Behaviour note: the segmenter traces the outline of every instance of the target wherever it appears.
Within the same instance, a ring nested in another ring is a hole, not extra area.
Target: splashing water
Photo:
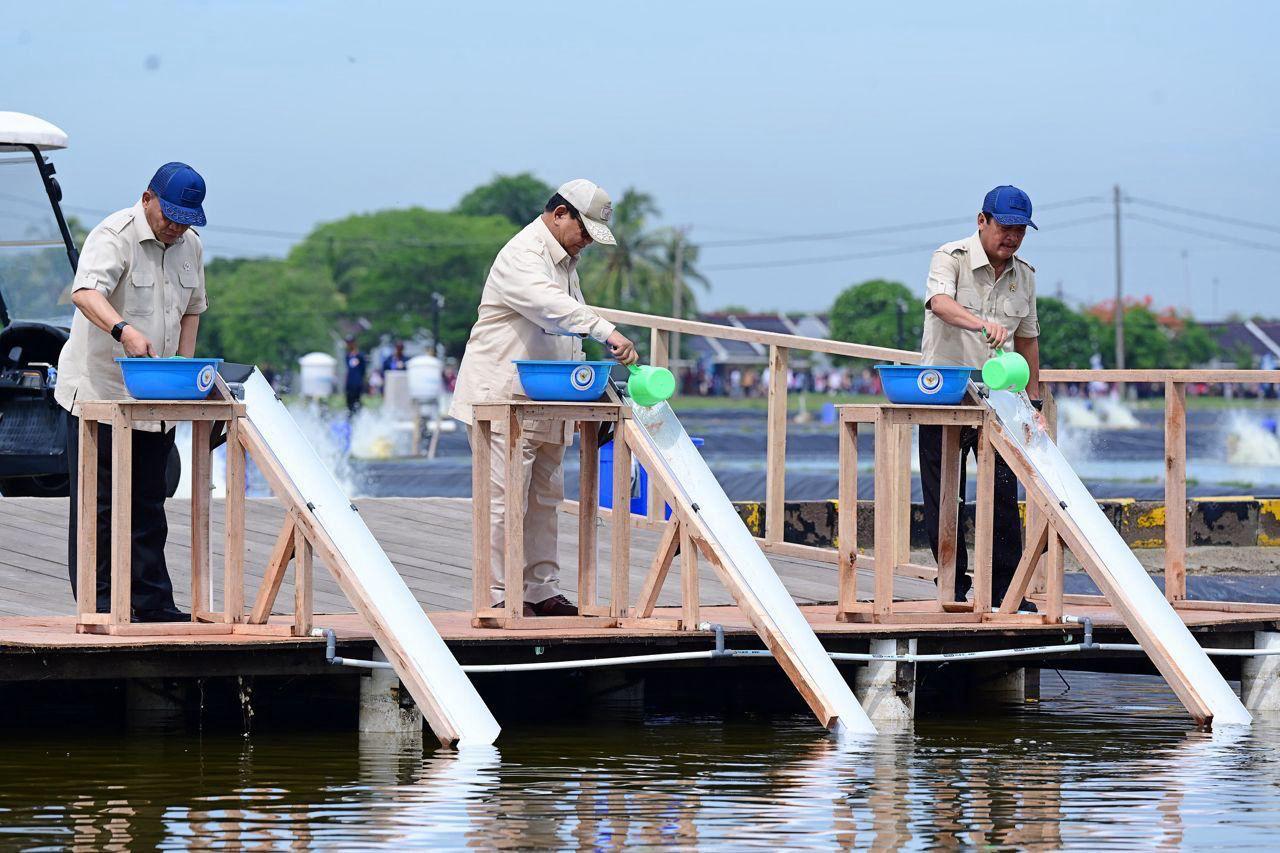
[[[1087,402],[1078,398],[1068,397],[1060,397],[1057,401],[1059,423],[1064,426],[1079,429],[1094,429],[1102,426],[1102,421],[1097,413],[1090,408]]]
[[[349,462],[350,428],[344,417],[335,416],[311,403],[293,402],[286,407],[315,452],[350,498],[358,497],[364,494],[363,484],[352,470]]]
[[[1239,411],[1233,411],[1222,428],[1228,463],[1235,465],[1249,466],[1280,467],[1280,440],[1274,432],[1263,425],[1262,421],[1255,416]]]
[[[352,421],[350,439],[350,452],[353,457],[364,459],[385,459],[408,455],[413,426],[412,416],[407,420],[387,411],[385,407],[361,409]]]
[[[1107,427],[1123,429],[1135,429],[1140,427],[1140,423],[1130,408],[1126,405],[1115,395],[1099,398],[1095,402],[1095,409],[1101,416]]]

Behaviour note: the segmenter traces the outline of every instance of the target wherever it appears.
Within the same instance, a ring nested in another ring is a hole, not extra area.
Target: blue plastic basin
[[[140,358],[116,357],[116,361],[120,364],[126,388],[131,396],[137,399],[164,400],[202,400],[207,398],[213,387],[218,365],[224,360],[220,358]]]
[[[974,368],[955,366],[910,365],[876,365],[875,369],[879,372],[885,396],[893,403],[912,405],[955,405],[961,403]]]
[[[610,361],[515,360],[520,381],[525,393],[531,400],[544,401],[592,402],[599,399],[604,392],[611,370],[615,363]]]

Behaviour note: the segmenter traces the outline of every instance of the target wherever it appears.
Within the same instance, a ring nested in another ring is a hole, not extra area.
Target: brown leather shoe
[[[526,609],[531,609],[534,616],[579,616],[578,608],[570,602],[562,595],[557,595],[540,602],[532,603],[526,602]]]
[[[528,602],[523,602],[522,616],[527,617],[532,617],[536,615],[532,607]],[[505,607],[505,600],[503,600],[494,605],[495,608],[502,609]]]

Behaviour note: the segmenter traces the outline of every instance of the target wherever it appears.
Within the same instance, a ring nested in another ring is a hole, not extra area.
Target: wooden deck
[[[291,668],[304,658],[311,672],[323,669],[320,639],[234,635],[187,637],[127,637],[75,634],[66,565],[66,499],[0,499],[0,679],[23,678],[36,671],[55,678],[60,667],[49,662],[35,664],[39,652],[72,657],[82,652],[112,652],[127,674],[143,664],[123,664],[143,651],[173,655],[201,652],[212,658],[250,650],[278,652]],[[640,629],[539,629],[514,631],[472,628],[469,617],[471,508],[467,499],[371,499],[356,501],[362,515],[444,638],[463,662],[510,659],[510,651],[550,643],[547,652],[556,657],[629,652],[639,646],[707,648],[711,633]],[[835,567],[829,564],[773,555],[770,560],[820,638],[832,649],[861,649],[872,636],[919,637],[921,651],[984,648],[1060,640],[1079,625],[940,624],[875,625],[834,621]],[[334,629],[343,645],[356,650],[371,650],[371,634],[325,571],[317,571],[315,581],[316,625]],[[1184,609],[1180,614],[1194,631],[1213,636],[1212,644],[1243,644],[1253,630],[1276,630],[1280,614]],[[259,581],[284,513],[273,500],[251,501],[247,514],[246,577],[252,586]],[[705,563],[700,561],[704,620],[721,625],[738,646],[758,646],[753,632]],[[170,501],[168,559],[180,607],[188,606],[189,518],[187,501]],[[638,588],[658,543],[657,533],[635,530],[632,551],[632,589]],[[1100,636],[1127,641],[1128,633],[1109,607],[1069,606],[1071,614],[1092,616]],[[571,591],[575,586],[576,517],[561,515],[564,586]],[[900,577],[894,590],[898,598],[924,600],[936,594],[932,582]],[[677,605],[680,584],[673,582],[660,600],[657,615],[679,616],[677,607],[664,614],[662,605]],[[215,566],[221,561],[221,502],[213,511]],[[871,595],[872,576],[859,572],[859,595]],[[601,536],[601,566],[608,566],[608,536]],[[292,589],[283,589],[278,602],[292,601]],[[84,678],[84,663],[67,668]]]

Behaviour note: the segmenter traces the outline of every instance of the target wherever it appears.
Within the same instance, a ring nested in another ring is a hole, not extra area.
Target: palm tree
[[[646,218],[659,215],[659,211],[651,195],[627,187],[614,206],[610,227],[618,244],[598,253],[580,274],[593,302],[605,306],[633,310],[643,303],[648,281],[659,267],[659,243],[656,232],[646,232]]]

